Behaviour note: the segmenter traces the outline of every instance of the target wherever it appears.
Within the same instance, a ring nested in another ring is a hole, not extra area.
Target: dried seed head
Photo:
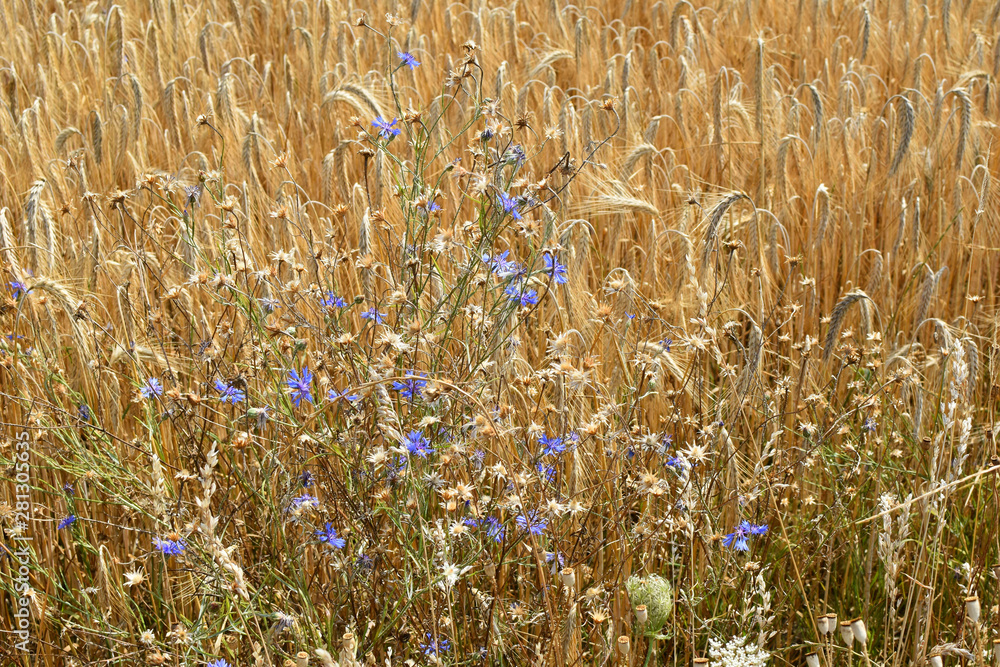
[[[993,653],[994,661],[996,665],[1000,666],[1000,639],[994,639],[993,644]]]
[[[845,644],[849,647],[851,647],[854,641],[854,636],[852,630],[850,621],[844,621],[840,623],[840,634]]]
[[[619,652],[622,656],[626,656],[629,654],[630,646],[630,641],[629,637],[625,636],[620,636],[617,641],[618,648]]]
[[[567,567],[562,570],[560,574],[564,586],[572,591],[575,590],[575,586],[576,582],[575,577],[575,570],[571,567]]]
[[[827,616],[819,616],[816,621],[817,625],[817,629],[820,636],[824,636],[828,634],[830,630]]]
[[[931,667],[943,667],[943,658],[939,655],[929,656],[928,661]]]
[[[972,596],[965,599],[965,608],[967,617],[974,623],[978,623],[981,615],[981,607],[979,599],[977,596]]]
[[[306,651],[299,651],[296,656],[296,661],[295,663],[296,667],[308,667],[309,655]]]
[[[827,629],[828,634],[834,634],[836,631],[838,625],[837,620],[837,613],[828,613],[826,616],[827,620],[828,630]]]
[[[851,621],[851,629],[855,639],[857,641],[864,647],[867,643],[867,632],[865,624],[861,618],[858,618]]]
[[[645,626],[648,621],[648,611],[646,605],[639,605],[635,607],[635,612],[637,623],[641,626]]]
[[[807,663],[807,667],[820,667],[820,662],[818,654],[814,652],[807,655],[806,658]]]

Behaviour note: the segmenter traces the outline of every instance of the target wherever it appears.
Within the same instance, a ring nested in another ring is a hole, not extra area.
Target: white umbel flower
[[[711,667],[763,667],[770,658],[770,654],[751,642],[748,646],[748,637],[734,637],[724,644],[714,639],[709,639],[710,649]]]

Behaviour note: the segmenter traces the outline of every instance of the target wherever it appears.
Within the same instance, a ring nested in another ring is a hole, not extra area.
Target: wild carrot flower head
[[[626,589],[633,607],[645,605],[647,609],[647,624],[644,630],[649,633],[658,633],[669,619],[670,614],[673,608],[673,592],[671,582],[655,573],[647,576],[632,575],[626,582]]]

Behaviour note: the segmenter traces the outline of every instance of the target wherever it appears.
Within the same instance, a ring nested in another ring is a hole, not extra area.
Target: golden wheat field
[[[1000,667],[1000,461],[998,457],[1000,218],[993,172],[1000,159],[1000,2],[992,0],[527,1],[139,0],[1,0],[0,68],[0,664],[15,666],[365,667],[429,665],[584,667]]]

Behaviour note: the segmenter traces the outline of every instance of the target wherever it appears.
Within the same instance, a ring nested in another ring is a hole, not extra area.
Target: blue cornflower
[[[740,525],[748,534],[756,536],[763,535],[768,532],[768,525],[763,525],[753,524],[747,521],[743,521]]]
[[[12,293],[12,298],[16,300],[22,295],[29,293],[30,291],[26,289],[25,283],[18,281],[14,281],[8,283]]]
[[[738,529],[735,531],[726,535],[723,539],[723,545],[731,548],[737,551],[749,552],[749,542],[745,533],[744,533]]]
[[[508,260],[509,251],[505,251],[495,255],[483,254],[482,261],[488,265],[490,271],[494,273],[499,279],[504,279],[520,275],[525,272],[524,267],[516,261]]]
[[[545,482],[550,483],[554,481],[556,476],[556,468],[551,465],[546,465],[541,462],[537,462],[536,468],[539,474],[544,480]]]
[[[514,197],[513,197],[501,192],[498,194],[500,206],[503,208],[504,212],[511,215],[516,220],[522,220],[522,216],[518,209],[518,205]]]
[[[538,303],[538,297],[536,291],[532,289],[525,289],[524,285],[519,286],[515,284],[510,284],[505,290],[505,294],[509,297],[511,301],[516,301],[523,307],[530,305],[534,305]]]
[[[412,70],[421,65],[421,63],[411,54],[407,52],[397,52],[397,55],[400,59],[402,64],[406,65]]]
[[[874,432],[877,427],[877,423],[873,418],[869,417],[865,421],[862,426],[862,429],[868,432]]]
[[[61,530],[70,526],[76,522],[77,518],[71,514],[65,518],[60,521],[57,527],[57,530]]]
[[[757,525],[744,520],[737,526],[735,530],[723,538],[723,545],[738,551],[749,552],[749,538],[753,536],[757,536],[765,534],[768,529],[766,525]]]
[[[441,653],[446,652],[450,649],[450,640],[440,636],[435,640],[433,633],[426,633],[427,642],[420,645],[423,650],[425,655],[433,655],[437,656]]]
[[[539,517],[537,510],[531,510],[522,515],[518,515],[515,520],[517,525],[523,530],[526,530],[535,535],[540,535],[547,527],[547,520],[543,517]]]
[[[357,394],[352,394],[349,389],[345,389],[344,391],[339,393],[334,389],[329,389],[327,396],[327,400],[331,402],[335,402],[342,399],[351,402],[361,400],[361,396]]]
[[[214,383],[215,389],[220,392],[222,402],[230,402],[234,405],[245,400],[246,396],[245,391],[235,388],[230,381],[225,383],[217,378]]]
[[[515,144],[506,151],[503,156],[504,160],[509,164],[513,164],[518,167],[524,163],[527,159],[526,153],[521,145]]]
[[[427,458],[428,454],[432,452],[430,445],[430,440],[419,431],[410,431],[405,438],[405,446],[411,456],[415,455],[423,458]]]
[[[182,539],[174,540],[157,538],[153,540],[153,546],[163,554],[169,556],[173,556],[180,555],[186,548],[186,544]]]
[[[207,667],[233,667],[224,659],[218,659],[207,664]]]
[[[550,276],[556,284],[564,284],[568,281],[566,265],[560,264],[554,256],[546,254],[544,257],[544,261],[546,266],[546,274]]]
[[[504,538],[504,527],[497,518],[491,516],[486,518],[484,522],[480,525],[485,527],[487,536],[493,539],[497,542],[502,542]]]
[[[313,400],[311,393],[311,383],[313,379],[313,374],[309,371],[308,367],[304,367],[300,376],[296,369],[291,369],[287,381],[287,385],[291,390],[291,398],[297,408],[303,399],[312,404]]]
[[[332,292],[327,292],[326,296],[321,298],[321,305],[331,308],[343,308],[347,306],[346,300]]]
[[[81,404],[78,409],[78,416],[80,420],[85,421],[89,421],[92,417],[92,412],[87,404]]]
[[[262,308],[268,313],[272,312],[279,307],[279,303],[276,299],[268,297],[263,297],[258,300]]]
[[[324,528],[316,531],[315,532],[320,542],[323,542],[336,549],[342,549],[347,542],[342,538],[337,537],[337,532],[331,523],[326,523]]]
[[[149,378],[141,389],[141,393],[144,398],[149,399],[161,396],[163,392],[163,386],[157,378]]]
[[[373,126],[378,129],[377,135],[387,140],[400,134],[401,130],[395,126],[399,119],[393,118],[391,122],[386,120],[379,116],[372,123]]]
[[[299,480],[304,488],[308,488],[313,485],[314,481],[314,477],[309,470],[304,470],[299,476]]]
[[[318,500],[315,496],[308,494],[304,494],[292,499],[290,509],[297,510],[306,507],[315,507],[319,505]]]
[[[379,311],[374,307],[360,314],[363,319],[374,320],[375,323],[380,324],[384,323],[385,314]]]
[[[538,443],[543,446],[542,455],[551,455],[556,456],[566,451],[566,445],[562,438],[556,437],[550,438],[544,435],[538,437]]]
[[[427,384],[426,380],[418,378],[408,378],[401,381],[398,380],[393,382],[392,389],[400,392],[401,396],[411,400],[421,396],[421,391]]]
[[[673,339],[668,338],[661,340],[661,345],[663,346],[666,353],[670,353],[671,349],[671,345],[673,344]]]
[[[681,469],[685,466],[685,461],[677,456],[672,456],[667,458],[665,462],[666,466],[674,468]]]

